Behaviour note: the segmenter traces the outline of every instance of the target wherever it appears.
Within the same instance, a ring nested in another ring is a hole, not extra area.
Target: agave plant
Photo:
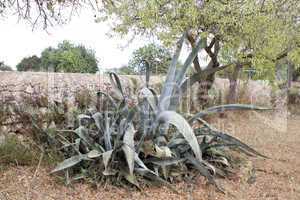
[[[160,96],[158,96],[154,90],[149,87],[149,68],[146,74],[146,83],[139,93],[139,102],[131,107],[123,91],[121,81],[115,73],[110,73],[109,76],[112,84],[122,97],[121,100],[116,100],[109,95],[101,92],[97,95],[106,97],[110,104],[107,109],[98,111],[90,109],[78,116],[77,130],[57,130],[57,137],[62,145],[61,150],[67,158],[62,162],[51,172],[65,171],[68,179],[90,178],[94,180],[125,180],[139,188],[140,182],[169,184],[172,180],[188,175],[191,170],[197,171],[208,179],[208,181],[221,190],[214,179],[218,175],[223,176],[231,170],[231,160],[223,149],[237,149],[249,155],[264,156],[236,138],[215,129],[204,120],[204,116],[221,111],[241,109],[246,110],[266,110],[264,108],[246,105],[233,104],[213,107],[199,113],[189,119],[185,119],[182,114],[175,111],[181,97],[180,92],[184,91],[186,87],[185,73],[193,60],[206,41],[201,39],[189,55],[181,69],[175,68],[185,37],[185,33],[179,41]],[[194,122],[200,122],[202,126],[192,129]]]

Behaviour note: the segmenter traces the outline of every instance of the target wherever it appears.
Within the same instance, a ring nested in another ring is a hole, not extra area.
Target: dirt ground
[[[205,180],[201,177],[197,178],[193,184],[181,183],[175,185],[178,195],[165,187],[159,188],[146,188],[141,192],[131,189],[118,188],[111,186],[100,186],[96,189],[91,187],[87,184],[77,184],[67,187],[57,183],[57,179],[48,174],[51,169],[41,167],[37,170],[37,166],[27,167],[14,167],[4,171],[0,172],[0,200],[8,200],[12,199],[17,200],[29,199],[40,200],[57,199],[61,200],[74,199],[88,200],[122,199],[178,199],[199,200],[210,199],[265,200],[300,200],[300,116],[289,117],[286,122],[284,117],[272,121],[274,115],[265,115],[249,114],[246,118],[242,118],[240,114],[235,113],[216,122],[216,126],[222,128],[226,123],[226,128],[235,135],[272,159],[251,158],[255,167],[256,174],[254,183],[248,183],[242,179],[232,180],[217,180],[227,191],[225,195],[215,191],[213,187],[206,184]],[[270,118],[273,123],[270,125]],[[277,127],[278,123],[282,125]]]

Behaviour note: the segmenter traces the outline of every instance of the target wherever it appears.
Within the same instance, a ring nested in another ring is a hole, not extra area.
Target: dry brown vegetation
[[[133,189],[117,188],[113,186],[105,185],[98,185],[98,187],[93,187],[88,184],[78,183],[68,187],[64,186],[57,178],[49,175],[51,168],[40,166],[15,166],[0,172],[0,199],[44,199],[131,199],[193,199],[197,200],[206,199],[266,199],[271,200],[280,199],[296,200],[300,199],[300,147],[299,126],[300,116],[294,116],[289,118],[286,125],[287,129],[276,130],[272,128],[267,124],[262,123],[262,118],[266,119],[273,117],[273,114],[265,114],[259,117],[252,113],[243,116],[239,113],[234,113],[217,121],[213,120],[219,128],[226,126],[232,134],[253,147],[272,158],[266,160],[258,158],[252,158],[251,160],[255,170],[248,171],[243,170],[235,177],[230,180],[219,180],[227,191],[226,195],[216,192],[215,188],[206,184],[205,178],[199,176],[190,182],[180,183],[175,185],[178,195],[166,188],[144,188],[142,192]],[[245,177],[245,173],[252,173]],[[281,122],[285,118],[280,118]]]

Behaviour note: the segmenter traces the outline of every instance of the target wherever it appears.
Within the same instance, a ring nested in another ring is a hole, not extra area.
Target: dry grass
[[[209,199],[226,199],[249,200],[259,199],[270,200],[296,200],[300,199],[300,141],[299,133],[300,125],[300,116],[295,116],[289,119],[286,124],[286,130],[282,129],[282,131],[270,128],[268,124],[263,124],[261,120],[271,118],[274,116],[265,114],[260,116],[253,114],[243,115],[243,119],[239,113],[234,113],[218,121],[214,120],[216,125],[222,128],[225,123],[227,128],[236,136],[265,154],[272,158],[268,160],[253,158],[252,160],[256,170],[254,183],[249,184],[242,179],[238,178],[231,180],[219,180],[229,193],[225,195],[216,192],[214,188],[207,185],[204,179],[201,176],[193,180],[193,184],[183,183],[176,184],[177,194],[164,187],[158,188],[145,188],[143,192],[110,186],[99,185],[97,189],[93,188],[86,184],[78,183],[69,188],[58,183],[56,178],[47,173],[51,170],[42,166],[37,172],[36,166],[30,167],[13,167],[8,170],[0,172],[0,199],[32,199],[36,200],[57,199],[79,199],[83,200],[90,199],[162,199],[192,199],[196,200]],[[234,118],[235,122],[231,123]]]

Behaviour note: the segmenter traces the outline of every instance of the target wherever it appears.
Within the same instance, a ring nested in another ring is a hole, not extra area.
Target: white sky
[[[131,54],[136,49],[150,42],[154,42],[154,39],[142,38],[138,38],[128,45],[129,38],[122,38],[118,37],[109,38],[106,34],[109,30],[109,25],[102,23],[95,23],[92,13],[90,14],[83,13],[79,16],[74,16],[69,24],[53,27],[48,30],[48,34],[46,31],[39,29],[32,31],[32,27],[23,21],[18,22],[18,20],[14,17],[7,18],[3,20],[0,19],[0,61],[2,61],[14,68],[24,57],[31,56],[35,54],[39,56],[44,49],[50,46],[54,47],[60,42],[64,40],[69,40],[76,44],[82,44],[89,48],[96,50],[96,55],[99,60],[99,66],[105,68],[113,68],[120,67],[124,64],[127,64]]]

